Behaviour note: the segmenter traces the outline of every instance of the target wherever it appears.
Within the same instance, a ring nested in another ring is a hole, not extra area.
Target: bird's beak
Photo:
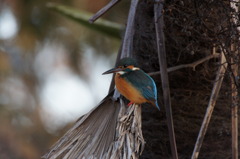
[[[113,73],[114,73],[124,70],[121,68],[113,68],[101,74],[103,75]]]

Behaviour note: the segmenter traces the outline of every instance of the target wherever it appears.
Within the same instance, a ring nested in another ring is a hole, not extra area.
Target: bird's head
[[[103,75],[106,74],[114,73],[118,73],[122,75],[129,72],[137,70],[139,70],[139,67],[138,69],[137,64],[135,60],[131,58],[124,58],[120,60],[115,68],[113,68],[103,73]]]

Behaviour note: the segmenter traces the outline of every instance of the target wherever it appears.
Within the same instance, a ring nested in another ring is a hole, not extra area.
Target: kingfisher
[[[138,67],[137,63],[136,62],[133,58],[128,58],[128,57],[120,60],[115,68],[113,68],[103,73],[103,75],[106,74],[115,73],[115,84],[117,89],[120,93],[122,95],[130,101],[131,102],[127,105],[129,106],[135,103],[136,104],[149,103],[156,107],[160,110],[160,107],[158,106],[157,99],[157,90],[156,85],[154,81],[151,77]]]

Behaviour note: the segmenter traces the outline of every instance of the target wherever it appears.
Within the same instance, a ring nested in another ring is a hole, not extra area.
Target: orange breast
[[[115,77],[115,81],[116,87],[121,94],[126,98],[132,102],[138,104],[144,103],[148,101],[141,95],[139,91],[132,86],[132,85],[122,78],[121,79],[120,74],[116,74]]]

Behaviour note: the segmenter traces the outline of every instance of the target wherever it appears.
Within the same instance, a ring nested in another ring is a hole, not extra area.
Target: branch
[[[121,59],[125,57],[131,57],[132,55],[133,42],[134,26],[134,21],[137,8],[137,6],[139,1],[137,0],[132,0],[131,3],[128,17],[126,29],[124,37],[122,44],[121,50],[120,50],[117,58],[116,63]],[[114,99],[118,99],[120,95],[116,88],[113,97]],[[112,79],[109,92],[110,91],[114,88],[114,83],[113,85],[114,80],[114,76]]]
[[[166,56],[165,45],[163,27],[164,23],[163,18],[163,3],[159,1],[156,1],[154,5],[154,17],[156,33],[157,46],[159,62],[161,75],[162,84],[163,94],[163,99],[166,110],[166,112],[168,127],[170,142],[173,159],[178,159],[177,147],[176,145],[174,127],[172,115],[172,112],[170,94],[169,84],[167,68]]]
[[[239,74],[239,64],[237,63],[232,65],[231,64],[232,74],[231,79],[232,103],[231,110],[232,128],[232,159],[238,159],[238,112],[239,98],[238,91],[239,87],[235,84],[236,78]],[[239,53],[237,48],[235,47],[239,44],[236,43],[231,45],[231,51],[235,54],[237,58],[239,58],[238,55]],[[237,60],[232,57],[230,59],[232,64],[233,62],[234,64],[234,60]]]
[[[235,84],[234,81],[236,76],[237,78],[238,74],[238,64],[234,64],[233,66],[232,64],[232,68],[234,76],[235,77],[231,76],[231,78],[232,98],[231,116],[232,122],[232,159],[238,159],[238,107],[239,103],[238,88]],[[232,57],[231,60],[233,61]]]
[[[232,159],[238,159],[238,110],[239,100],[239,96],[238,92],[239,86],[238,82],[236,81],[236,77],[238,77],[239,73],[239,64],[235,64],[231,66],[232,74],[231,78],[232,84],[231,82],[232,94],[232,106],[231,110],[232,126]],[[231,51],[233,51],[233,53],[238,59],[239,62],[239,48],[236,47],[239,45],[239,44],[235,42],[231,46]],[[230,2],[230,5],[234,12],[238,13],[239,12],[239,8],[236,4],[240,2],[239,0],[235,0],[236,3],[232,2]],[[234,14],[232,14],[232,18],[233,24],[238,25],[239,19],[239,17],[238,16],[234,16]],[[230,58],[231,62],[234,63],[234,60],[237,60],[232,57]],[[237,30],[238,34],[240,31],[240,27],[238,26],[236,30]],[[236,41],[236,36],[235,39]]]
[[[104,14],[115,5],[121,0],[111,0],[108,4],[98,11],[96,14],[92,16],[89,20],[90,23],[93,23],[100,17]]]
[[[215,53],[217,54],[213,54],[203,58],[199,60],[189,64],[184,64],[168,68],[167,71],[168,73],[171,72],[181,69],[190,67],[193,68],[194,72],[195,71],[195,67],[200,64],[205,62],[206,61],[207,61],[213,58],[218,58],[220,57],[219,54]],[[160,71],[156,71],[158,72],[155,72],[147,73],[151,76],[160,74]]]
[[[128,17],[127,25],[124,38],[123,40],[122,49],[121,57],[120,58],[126,57],[130,57],[132,54],[133,43],[134,27],[134,23],[137,7],[139,0],[132,0],[131,3],[131,4]]]
[[[223,53],[221,53],[221,64],[222,64],[219,68],[214,85],[212,91],[211,96],[209,101],[207,110],[206,111],[204,119],[202,123],[200,131],[196,142],[195,145],[193,153],[191,159],[197,159],[199,154],[200,149],[202,145],[204,137],[206,133],[211,117],[213,110],[215,106],[218,95],[221,87],[222,83],[228,64],[226,63],[226,59]]]
[[[225,47],[225,44],[220,43],[220,45],[225,56],[225,57],[229,57],[231,50],[228,49],[230,48]],[[237,88],[239,88],[239,81],[238,83],[237,78],[235,78],[232,68],[233,67],[229,67],[228,68],[230,72],[230,74],[233,78],[233,81]],[[232,65],[231,59],[230,58],[226,58],[226,61],[228,64],[230,66]]]

